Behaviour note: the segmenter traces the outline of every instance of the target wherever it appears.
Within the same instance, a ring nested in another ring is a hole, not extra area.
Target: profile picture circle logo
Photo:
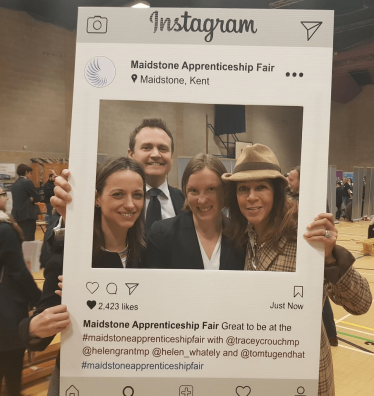
[[[103,88],[111,84],[115,77],[116,72],[114,64],[111,60],[105,57],[95,57],[88,62],[85,67],[85,77],[88,83],[93,86],[97,88]]]

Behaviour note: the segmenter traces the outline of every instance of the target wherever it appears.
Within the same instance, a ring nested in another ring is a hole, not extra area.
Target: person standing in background
[[[336,206],[337,210],[336,215],[336,219],[339,220],[341,216],[341,211],[342,205],[343,199],[342,201],[343,193],[343,189],[341,181],[338,181],[336,185]]]
[[[349,183],[347,178],[343,178],[343,188],[342,201],[345,208],[348,204],[350,196],[351,198],[352,192],[351,187]]]
[[[296,168],[291,169],[288,175],[287,180],[289,185],[290,193],[291,197],[298,201],[299,199],[300,176],[300,166],[294,167]]]
[[[50,204],[50,200],[54,195],[54,186],[55,188],[54,182],[56,177],[54,173],[50,173],[52,174],[49,174],[48,181],[45,183],[44,188],[44,192],[45,202],[47,207],[47,211],[48,219],[50,219],[52,212],[53,207],[51,203]]]
[[[21,228],[23,232],[25,241],[31,241],[35,240],[36,221],[37,217],[35,206],[35,202],[40,202],[41,198],[31,180],[32,174],[32,168],[25,164],[20,164],[17,168],[17,173],[19,177],[15,183],[13,184],[11,189],[13,202],[12,215],[15,220]]]
[[[5,213],[6,205],[8,199],[6,193],[0,187],[0,394],[2,394],[2,380],[5,376],[5,380],[8,396],[20,396],[22,367],[25,349],[18,334],[18,326],[22,319],[27,318],[29,307],[35,306],[41,296],[41,293],[27,268],[23,257],[21,244],[22,240],[22,231],[12,218]]]

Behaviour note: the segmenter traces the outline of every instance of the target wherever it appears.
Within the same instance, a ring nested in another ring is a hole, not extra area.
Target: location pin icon
[[[135,74],[134,73],[131,77],[134,83],[135,83],[137,79],[137,75]]]

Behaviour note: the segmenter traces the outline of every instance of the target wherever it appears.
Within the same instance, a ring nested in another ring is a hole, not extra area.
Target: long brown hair
[[[225,167],[221,161],[216,157],[210,154],[199,153],[192,158],[188,163],[184,171],[181,184],[182,186],[182,191],[187,199],[187,187],[188,181],[191,175],[196,172],[200,171],[206,168],[211,170],[217,174],[221,182],[223,194],[224,194],[223,198],[224,206],[226,206],[227,202],[226,183],[223,183],[221,179],[222,174],[226,173],[227,171]],[[182,210],[190,210],[189,206],[186,199]]]
[[[96,190],[98,195],[101,195],[106,184],[106,181],[109,176],[114,173],[121,170],[129,170],[138,173],[141,177],[143,181],[143,186],[144,198],[145,196],[146,186],[144,169],[141,164],[130,158],[122,157],[118,157],[113,159],[108,160],[100,166],[98,167],[96,177]],[[128,248],[128,261],[135,261],[140,259],[143,249],[146,247],[144,225],[145,219],[145,209],[143,204],[143,207],[139,217],[136,221],[133,227],[129,229],[127,234]],[[101,225],[101,208],[95,206],[94,215],[93,249],[93,258],[99,255],[101,251],[101,247],[106,247]]]
[[[273,206],[268,216],[267,230],[265,236],[265,241],[278,250],[279,241],[283,236],[290,240],[296,240],[297,234],[298,208],[298,202],[291,198],[286,192],[283,180],[277,178],[265,180],[273,186]],[[243,247],[247,244],[248,238],[247,229],[248,225],[248,221],[243,215],[240,210],[237,199],[237,182],[229,182],[228,193],[228,203],[230,218],[230,222],[223,232],[228,236],[234,240],[238,247]]]

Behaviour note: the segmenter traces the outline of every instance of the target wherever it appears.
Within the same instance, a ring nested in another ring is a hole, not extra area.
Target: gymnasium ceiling
[[[147,0],[151,7],[192,8],[238,8],[287,9],[318,9],[335,11],[334,48],[333,100],[344,103],[350,100],[360,92],[362,86],[374,83],[374,0]],[[0,7],[23,11],[39,20],[72,30],[76,30],[78,7],[119,7],[128,6],[129,0],[0,0]]]

